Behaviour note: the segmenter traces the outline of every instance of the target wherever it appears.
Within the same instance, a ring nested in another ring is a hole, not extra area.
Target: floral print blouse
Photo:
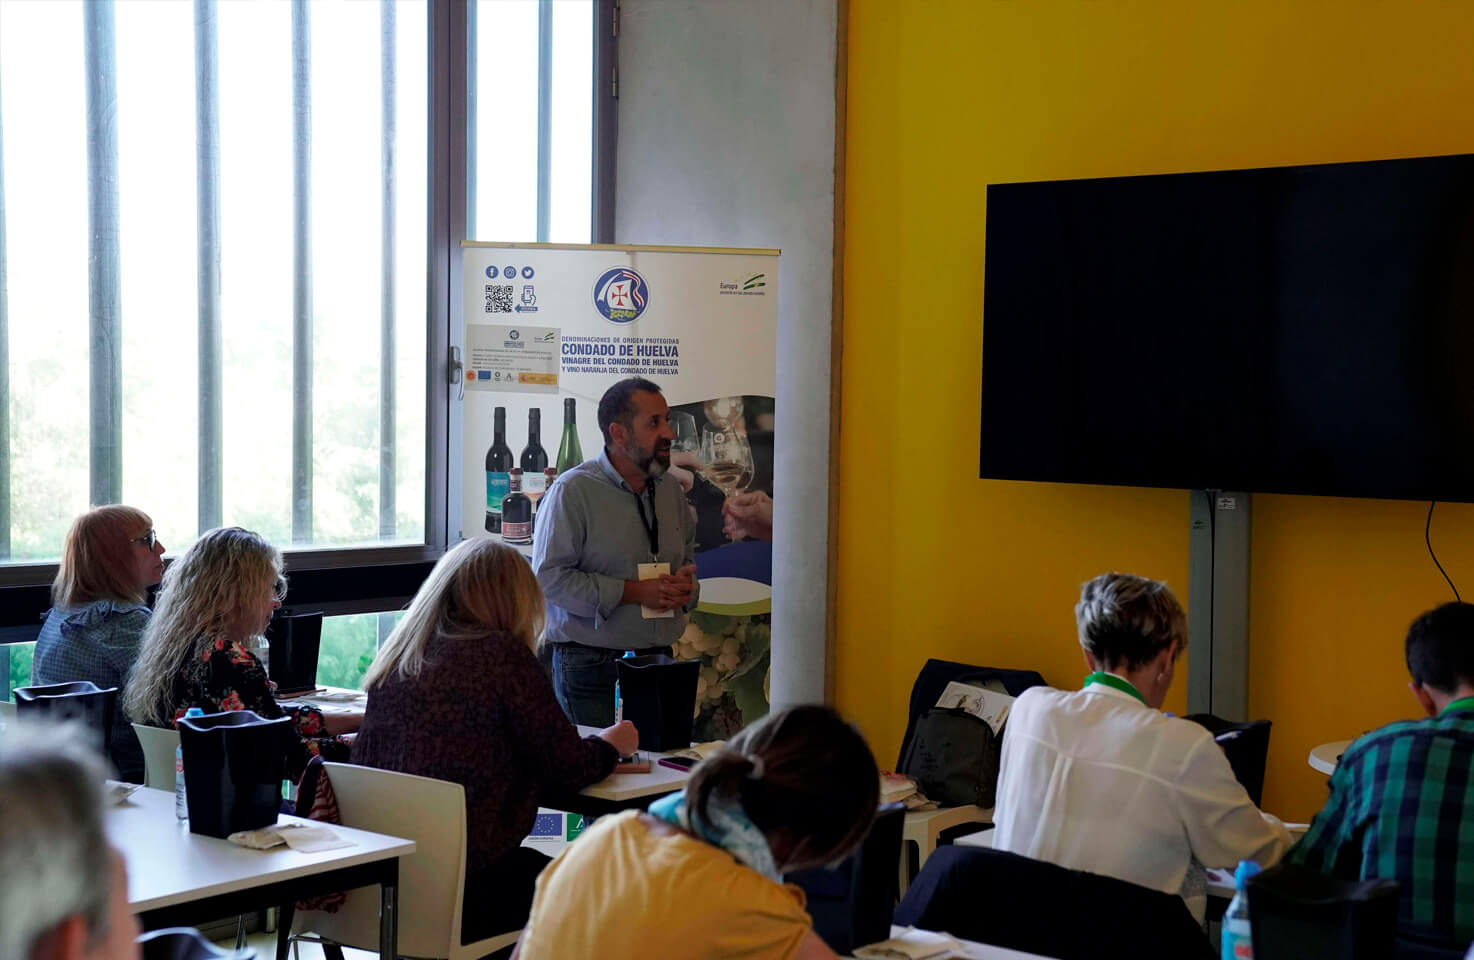
[[[347,762],[350,751],[348,741],[327,735],[323,715],[317,708],[307,704],[291,705],[284,710],[273,695],[274,687],[257,657],[236,642],[217,637],[205,644],[200,655],[191,658],[175,678],[172,699],[175,725],[190,707],[200,707],[206,714],[249,709],[267,720],[290,715],[299,738],[299,748],[288,754],[287,775],[295,782],[299,779],[311,757],[321,755],[325,760]]]

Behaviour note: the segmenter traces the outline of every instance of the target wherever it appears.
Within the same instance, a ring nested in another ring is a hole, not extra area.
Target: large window
[[[470,124],[467,203],[467,240],[590,243],[593,125],[594,0],[475,0],[470,34]]]
[[[11,562],[55,559],[67,524],[91,503],[125,501],[148,511],[174,553],[207,527],[240,523],[286,546],[426,541],[427,6],[424,0],[263,3],[163,0],[5,0],[0,7],[0,334],[6,346],[8,443],[0,550]]]
[[[597,163],[612,164],[612,62],[596,68],[598,54],[612,58],[612,0],[268,0],[0,0],[0,583],[49,584],[67,525],[92,503],[127,502],[148,511],[172,555],[209,527],[239,523],[292,551],[288,570],[433,558],[458,526],[458,499],[448,494],[452,413],[444,359],[453,336],[451,274],[461,240],[588,242],[596,203],[603,234],[613,228],[609,196],[595,190]],[[415,582],[322,601],[297,578],[288,602],[345,614],[324,624],[320,680],[354,687],[392,623],[379,597],[408,595]],[[35,637],[40,590],[0,614],[0,643]],[[32,645],[16,642],[0,652],[0,693],[28,676]],[[450,154],[463,141],[465,168]]]

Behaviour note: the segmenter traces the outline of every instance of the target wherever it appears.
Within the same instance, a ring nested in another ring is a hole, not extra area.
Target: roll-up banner
[[[673,434],[671,475],[680,482],[697,529],[696,559],[701,599],[672,655],[701,662],[694,739],[725,739],[768,710],[770,646],[778,251],[636,246],[468,243],[464,244],[464,428],[462,528],[465,536],[504,537],[502,510],[512,466],[522,468],[523,492],[536,503],[558,471],[599,455],[604,443],[596,417],[599,399],[611,385],[637,376],[658,384],[669,406]],[[526,531],[516,525],[506,528],[513,540]]]

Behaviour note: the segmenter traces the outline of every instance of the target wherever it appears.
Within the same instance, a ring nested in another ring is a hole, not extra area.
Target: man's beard
[[[640,447],[632,440],[626,447],[624,452],[629,458],[643,473],[652,478],[657,478],[663,475],[669,467],[669,445],[659,445],[654,449],[650,450]],[[664,452],[666,456],[664,461],[658,456],[658,452]]]

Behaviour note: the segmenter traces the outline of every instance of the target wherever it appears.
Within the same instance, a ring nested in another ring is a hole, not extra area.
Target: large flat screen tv
[[[1474,501],[1474,155],[1199,173],[988,185],[987,194],[980,473],[989,478],[1398,498]]]

